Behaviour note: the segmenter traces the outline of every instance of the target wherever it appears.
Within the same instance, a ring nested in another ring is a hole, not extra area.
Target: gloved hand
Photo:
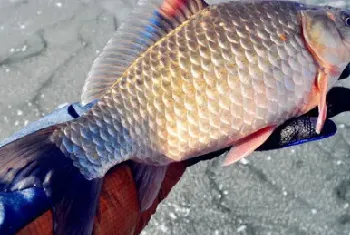
[[[136,188],[133,181],[132,174],[127,162],[115,167],[106,175],[100,199],[100,204],[95,221],[94,228],[95,234],[139,234],[143,227],[148,223],[150,216],[154,213],[157,206],[168,194],[173,186],[177,183],[187,167],[204,160],[219,156],[227,150],[224,149],[215,153],[209,154],[200,158],[195,158],[182,162],[173,164],[169,167],[160,192],[158,197],[150,209],[140,214],[137,198]],[[52,223],[50,211],[41,216],[39,216],[50,208],[50,199],[46,197],[41,188],[31,188],[20,191],[9,193],[0,193],[0,234],[13,234],[34,219],[36,220],[22,229],[18,234],[50,234],[52,230]],[[301,117],[287,121],[284,125],[280,126],[261,147],[259,147],[258,151],[287,147],[325,138],[332,136],[336,133],[336,125],[329,118],[326,122],[322,132],[318,135],[315,130],[317,113],[317,108]],[[51,114],[28,126],[10,138],[0,145],[4,144],[41,128],[70,120],[78,117],[92,106],[92,104],[82,107],[77,103],[57,109]],[[345,88],[338,87],[331,90],[328,94],[328,117],[330,118],[342,112],[350,110],[350,104],[341,101],[346,97],[350,97],[350,90]]]

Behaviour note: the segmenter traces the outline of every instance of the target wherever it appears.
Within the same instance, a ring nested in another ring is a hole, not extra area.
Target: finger
[[[275,149],[297,145],[307,142],[318,140],[329,137],[333,136],[336,132],[336,126],[334,122],[328,119],[326,121],[323,129],[320,134],[316,134],[316,126],[317,118],[300,117],[302,118],[292,119],[290,120],[276,129],[266,142],[256,150],[259,151]]]

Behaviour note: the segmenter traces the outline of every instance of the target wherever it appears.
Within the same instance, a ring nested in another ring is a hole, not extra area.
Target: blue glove
[[[43,188],[28,188],[20,191],[12,192],[0,192],[0,234],[13,234],[46,211],[51,208],[51,201],[45,194]],[[317,113],[317,109],[315,109],[299,118],[290,120],[276,130],[264,144],[257,149],[259,151],[292,146],[333,136],[336,132],[336,127],[332,120],[327,120],[321,133],[318,135],[315,130]],[[26,127],[5,140],[4,142],[0,143],[0,147],[6,144],[40,129],[77,118],[91,108],[94,103],[89,104],[83,107],[78,103],[74,103],[57,109],[50,114]],[[328,111],[328,117],[333,117],[342,112],[350,110],[350,104],[340,101],[346,97],[350,97],[350,90],[345,88],[333,88],[329,93],[327,97]],[[224,151],[218,151],[218,152],[206,155],[201,158],[197,158],[189,159],[189,165],[195,164],[199,161],[216,157]]]

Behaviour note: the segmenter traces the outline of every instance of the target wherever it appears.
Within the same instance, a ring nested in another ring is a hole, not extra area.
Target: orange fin
[[[319,135],[324,125],[325,121],[327,117],[327,110],[326,97],[328,89],[327,90],[328,82],[328,78],[326,73],[322,71],[320,72],[319,73],[317,79],[317,86],[319,98],[318,104],[318,108],[319,114],[317,120],[316,129],[316,133]]]
[[[271,127],[263,128],[252,134],[242,140],[241,140],[239,144],[231,148],[223,164],[223,166],[227,166],[232,164],[247,156],[266,141],[270,135],[271,135],[275,128],[274,126]]]

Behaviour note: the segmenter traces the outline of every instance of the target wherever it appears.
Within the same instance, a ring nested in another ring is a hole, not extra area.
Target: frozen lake
[[[163,202],[142,234],[154,235],[163,234],[190,235],[194,234],[231,235],[350,235],[350,114],[343,114],[334,119],[338,125],[338,132],[336,136],[329,139],[281,150],[262,153],[255,153],[244,162],[223,168],[218,166],[219,160],[215,159],[198,164],[187,171],[180,182]],[[135,0],[0,0],[0,140],[34,120],[49,112],[62,103],[78,101],[85,77],[93,61],[108,40],[134,6]],[[319,2],[342,6],[350,3],[345,1],[307,1],[314,3]],[[350,85],[350,80],[341,83],[341,85]]]

